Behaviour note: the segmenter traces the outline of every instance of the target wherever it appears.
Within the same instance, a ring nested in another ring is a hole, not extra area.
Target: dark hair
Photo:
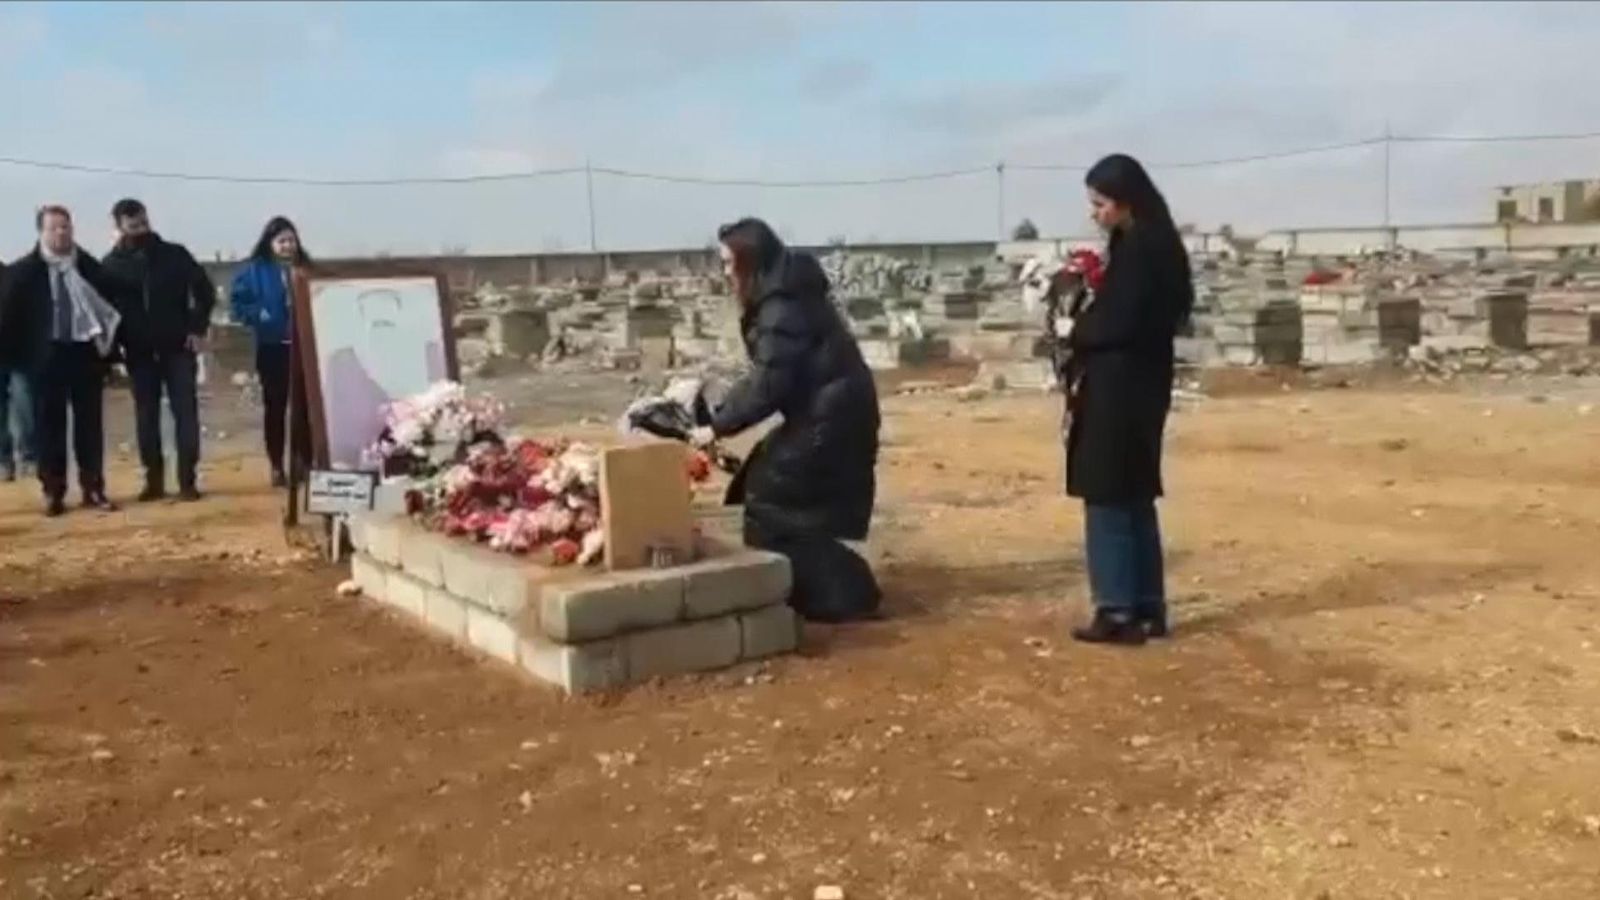
[[[271,245],[275,238],[286,231],[294,233],[298,240],[299,232],[293,222],[284,216],[274,216],[266,224],[251,253],[251,258],[260,261],[271,261],[274,256]],[[295,259],[295,263],[303,267],[310,266],[312,261],[303,244],[298,243]]]
[[[112,207],[111,214],[114,221],[119,221],[126,218],[131,218],[147,214],[147,209],[141,201],[133,198],[125,198],[116,202]]]
[[[719,242],[728,247],[734,258],[736,269],[741,275],[753,275],[771,268],[781,257],[785,248],[782,241],[768,224],[759,218],[747,217],[720,227],[717,233]]]
[[[59,215],[65,218],[70,222],[72,218],[70,211],[64,206],[56,204],[41,205],[37,210],[35,220],[36,230],[42,231],[44,221],[47,216],[52,215]]]
[[[1085,177],[1086,185],[1105,197],[1129,208],[1135,224],[1149,224],[1164,231],[1169,229],[1176,235],[1176,229],[1168,205],[1143,166],[1130,156],[1115,153],[1104,158],[1088,170]]]
[[[1166,201],[1143,166],[1132,157],[1124,154],[1113,154],[1102,159],[1089,169],[1085,176],[1086,185],[1101,195],[1128,208],[1132,218],[1132,228],[1139,233],[1142,245],[1163,256],[1163,260],[1179,277],[1183,294],[1179,299],[1177,312],[1179,324],[1187,322],[1193,306],[1194,296],[1187,249],[1174,221]]]

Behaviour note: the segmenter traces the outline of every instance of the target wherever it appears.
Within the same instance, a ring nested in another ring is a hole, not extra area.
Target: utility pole
[[[997,179],[997,240],[1003,242],[1007,239],[1005,208],[1005,184],[1004,175],[1005,165],[1003,161],[996,163],[995,168]]]
[[[586,156],[585,165],[585,173],[590,247],[591,253],[598,253],[596,229],[595,205],[593,187],[592,167],[590,159]]]
[[[1383,225],[1386,231],[1391,227],[1392,179],[1392,133],[1390,123],[1387,119],[1385,123],[1383,143]]]

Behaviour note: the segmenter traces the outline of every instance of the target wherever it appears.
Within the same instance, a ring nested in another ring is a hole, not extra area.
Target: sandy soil
[[[811,898],[817,885],[840,885],[848,898],[1584,898],[1600,896],[1600,522],[1599,416],[1560,391],[1287,390],[1261,379],[1174,417],[1165,516],[1178,639],[1137,650],[1076,647],[1064,635],[1082,609],[1078,510],[1061,496],[1055,400],[1031,395],[960,404],[940,395],[889,400],[878,550],[892,619],[857,628],[808,630],[800,656],[598,699],[564,700],[504,669],[436,642],[362,601],[334,597],[340,573],[288,550],[247,432],[219,443],[207,468],[208,502],[42,521],[31,484],[0,489],[0,897],[562,897]],[[113,488],[130,495],[137,476],[121,462]]]

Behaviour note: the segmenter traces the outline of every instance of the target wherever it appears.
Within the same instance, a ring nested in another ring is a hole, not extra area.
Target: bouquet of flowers
[[[444,465],[462,460],[468,448],[477,443],[496,440],[504,415],[504,405],[490,395],[468,396],[461,384],[446,381],[437,383],[421,394],[391,403],[385,408],[385,426],[377,441],[366,453],[368,464],[380,469],[384,476],[403,475],[426,477],[433,475]]]
[[[1092,248],[1080,247],[1069,252],[1066,258],[1048,262],[1035,258],[1025,264],[1021,273],[1023,300],[1030,312],[1044,312],[1046,333],[1050,340],[1052,363],[1060,386],[1071,402],[1076,387],[1072,371],[1069,339],[1076,318],[1093,303],[1094,294],[1103,285],[1105,270],[1101,255]]]
[[[586,445],[518,438],[508,443],[489,441],[472,445],[464,460],[449,466],[407,496],[410,513],[434,530],[488,544],[493,550],[521,554],[544,548],[556,565],[597,561],[604,545],[600,522],[598,450]]]

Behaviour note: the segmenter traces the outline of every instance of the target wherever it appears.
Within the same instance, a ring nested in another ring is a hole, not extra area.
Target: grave
[[[615,689],[661,677],[714,670],[795,650],[800,623],[786,602],[792,581],[788,560],[780,555],[738,547],[721,538],[695,533],[681,445],[654,443],[607,450],[602,458],[601,497],[607,541],[605,568],[551,567],[429,530],[405,516],[374,514],[352,519],[352,577],[364,596],[394,609],[419,627],[508,664],[570,693]],[[665,551],[670,555],[659,567],[641,567]]]

